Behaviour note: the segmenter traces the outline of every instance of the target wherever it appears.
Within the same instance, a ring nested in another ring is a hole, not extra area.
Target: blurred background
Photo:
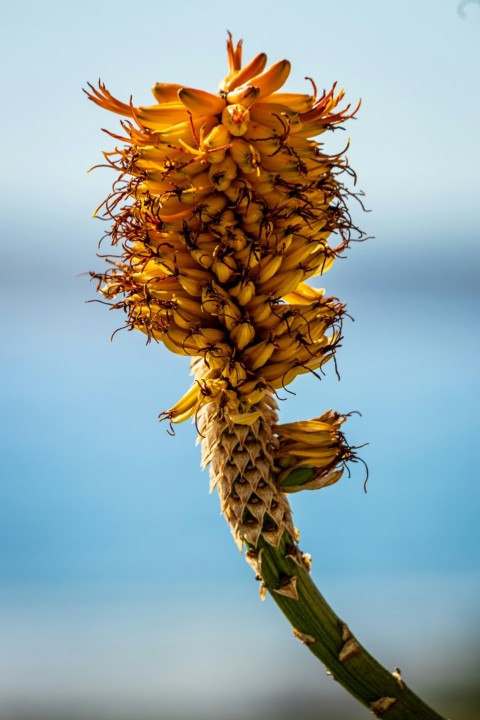
[[[128,331],[109,338],[123,320],[94,302],[95,288],[82,273],[102,266],[95,254],[105,226],[90,215],[108,193],[114,177],[105,170],[86,173],[114,143],[100,128],[118,129],[118,118],[89,103],[80,89],[100,76],[115,97],[151,105],[150,86],[156,81],[173,81],[214,91],[226,72],[226,30],[243,39],[245,60],[263,49],[272,62],[287,56],[294,65],[287,89],[308,92],[307,76],[314,77],[320,90],[338,80],[352,103],[364,99],[357,119],[327,141],[328,150],[339,150],[350,136],[349,157],[371,213],[353,207],[355,219],[373,239],[357,245],[321,280],[328,292],[346,301],[354,322],[345,322],[343,347],[338,351],[339,382],[331,365],[321,382],[304,376],[280,406],[282,422],[313,417],[328,408],[362,411],[346,423],[351,444],[369,443],[361,452],[371,471],[367,495],[363,492],[364,467],[354,465],[351,477],[325,491],[293,497],[295,523],[302,531],[302,549],[313,555],[313,577],[330,603],[372,653],[389,668],[400,667],[405,681],[450,720],[479,718],[478,664],[480,660],[479,493],[479,166],[479,3],[451,0],[307,2],[143,2],[137,6],[122,0],[68,4],[46,0],[42,3],[16,2],[3,7],[0,50],[2,61],[1,283],[3,340],[1,357],[0,620],[0,720],[249,719],[259,717],[338,720],[360,720],[371,715],[343,692],[297,640],[271,600],[259,603],[258,586],[234,544],[200,466],[194,427],[186,422],[170,437],[156,415],[173,404],[189,387],[188,362]]]

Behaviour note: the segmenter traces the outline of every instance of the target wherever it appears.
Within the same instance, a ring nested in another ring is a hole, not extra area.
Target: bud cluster
[[[175,424],[192,416],[209,418],[210,426],[223,423],[225,436],[221,442],[209,442],[206,457],[212,462],[212,448],[220,445],[228,456],[229,434],[252,456],[245,468],[234,461],[227,497],[237,479],[255,471],[263,479],[294,462],[271,428],[277,423],[272,404],[274,392],[292,382],[299,374],[318,371],[333,355],[339,342],[344,305],[305,282],[326,272],[349,241],[354,228],[344,200],[349,193],[338,176],[351,172],[344,154],[329,156],[313,138],[340,124],[356,112],[337,108],[344,95],[333,88],[319,96],[312,80],[312,94],[278,92],[290,73],[290,63],[285,59],[265,69],[266,57],[262,52],[241,68],[241,42],[234,46],[230,37],[228,43],[229,72],[217,95],[171,83],[158,83],[152,88],[157,104],[141,108],[115,100],[102,83],[86,92],[92,101],[122,116],[123,135],[109,134],[124,144],[104,154],[107,165],[119,173],[112,192],[97,211],[112,220],[111,243],[122,247],[121,257],[110,257],[107,271],[95,274],[105,299],[126,312],[126,323],[179,354],[193,357],[196,379],[187,393],[164,416]],[[248,497],[235,506],[237,491],[223,505],[234,519],[236,537],[255,546],[263,526],[266,541],[278,544],[283,526],[292,534],[288,512],[277,518],[268,500],[271,533]],[[329,472],[346,457],[340,442],[328,457]],[[227,473],[228,460],[216,462],[217,473]],[[258,438],[259,427],[270,427],[268,440]],[[251,438],[263,449],[255,456]],[[275,444],[284,452],[274,460]],[[332,234],[338,244],[331,246],[327,241]],[[269,468],[258,470],[263,457]],[[257,529],[247,533],[248,522]],[[323,424],[338,422],[331,416]]]

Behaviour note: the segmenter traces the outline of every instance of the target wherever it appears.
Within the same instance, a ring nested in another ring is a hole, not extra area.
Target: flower
[[[156,83],[153,88],[156,105],[139,107],[116,100],[101,82],[86,93],[99,106],[123,116],[121,135],[108,133],[123,144],[104,154],[106,163],[119,174],[111,193],[96,212],[111,220],[111,242],[121,247],[122,257],[112,256],[104,273],[93,273],[105,298],[126,313],[128,327],[140,330],[175,353],[191,356],[195,380],[185,395],[164,416],[175,424],[195,415],[202,440],[204,464],[211,464],[212,485],[219,488],[222,507],[239,545],[257,546],[261,540],[277,546],[285,532],[295,538],[289,506],[282,488],[287,490],[289,471],[305,466],[302,444],[310,450],[311,467],[318,468],[308,429],[293,443],[293,425],[278,426],[274,393],[303,373],[316,372],[333,356],[339,342],[344,305],[305,281],[326,272],[356,231],[345,203],[350,193],[341,181],[342,173],[351,173],[345,154],[327,155],[315,137],[340,125],[357,111],[339,107],[345,93],[334,86],[319,96],[313,80],[310,94],[282,92],[291,64],[284,59],[266,68],[266,56],[262,52],[242,68],[242,43],[234,44],[230,35],[227,44],[229,72],[216,94],[171,83]],[[329,414],[318,420],[329,437],[328,462],[324,462],[323,485],[339,479],[347,453],[343,435],[337,431],[340,416]]]

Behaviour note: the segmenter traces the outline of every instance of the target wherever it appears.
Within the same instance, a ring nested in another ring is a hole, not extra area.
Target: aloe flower
[[[345,306],[306,281],[326,273],[353,237],[363,237],[352,221],[346,204],[351,193],[342,180],[353,175],[344,152],[329,156],[316,138],[344,123],[358,110],[343,105],[344,92],[333,87],[320,95],[311,79],[304,94],[281,91],[291,69],[287,59],[265,68],[267,59],[263,52],[242,67],[242,43],[234,44],[230,35],[227,44],[229,71],[216,94],[171,83],[156,83],[152,89],[156,103],[146,107],[118,101],[101,82],[86,93],[96,104],[123,117],[119,134],[108,132],[119,143],[103,157],[118,175],[111,193],[95,212],[111,220],[110,240],[117,249],[104,273],[93,274],[105,299],[126,314],[126,326],[144,332],[148,339],[163,343],[171,352],[192,357],[193,382],[181,400],[160,416],[175,424],[194,417],[201,441],[203,465],[210,467],[211,487],[218,490],[222,510],[236,542],[262,583],[262,596],[268,589],[294,626],[294,632],[331,670],[337,678],[378,716],[439,718],[406,689],[402,680],[381,668],[363,649],[321,597],[309,577],[310,557],[300,551],[287,494],[331,485],[340,479],[347,463],[358,458],[340,430],[347,416],[328,410],[316,419],[282,425],[278,422],[276,393],[301,374],[321,372],[339,345]],[[409,714],[420,702],[424,715]]]

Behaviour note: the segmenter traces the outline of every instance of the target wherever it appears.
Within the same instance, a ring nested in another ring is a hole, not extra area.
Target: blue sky
[[[348,436],[353,443],[369,442],[363,453],[370,469],[368,493],[364,496],[362,467],[333,489],[294,499],[295,520],[302,532],[302,546],[313,555],[320,586],[330,598],[354,582],[362,602],[356,623],[368,625],[369,590],[384,587],[425,588],[417,611],[411,602],[403,616],[414,637],[416,611],[422,617],[439,591],[453,614],[465,608],[464,599],[478,584],[478,333],[480,244],[478,194],[480,161],[478,69],[480,6],[469,2],[461,18],[455,0],[391,3],[322,2],[164,3],[144,1],[139,11],[126,2],[10,4],[1,13],[3,168],[1,187],[2,298],[4,338],[1,365],[1,457],[4,479],[0,492],[0,593],[8,608],[15,597],[33,624],[36,598],[50,598],[53,607],[90,592],[113,608],[132,597],[155,598],[165,588],[167,615],[176,604],[175,588],[208,614],[209,598],[221,591],[227,603],[256,603],[255,587],[219,513],[217,497],[207,495],[208,477],[200,472],[194,428],[185,423],[172,440],[155,418],[188,388],[188,364],[157,346],[146,347],[140,334],[120,333],[112,344],[108,338],[121,322],[101,305],[85,303],[95,292],[82,273],[98,265],[95,255],[103,227],[90,214],[108,192],[113,178],[105,171],[85,172],[112,143],[100,128],[116,129],[118,120],[85,100],[80,88],[100,77],[116,96],[142,104],[152,103],[149,88],[156,81],[179,81],[213,91],[226,72],[226,30],[243,39],[246,60],[263,49],[271,62],[288,56],[293,66],[287,89],[303,90],[310,75],[322,89],[337,80],[353,103],[363,98],[358,118],[328,142],[338,150],[350,136],[349,157],[372,213],[354,215],[373,240],[357,246],[322,279],[327,291],[346,301],[355,322],[346,322],[339,358],[340,383],[331,368],[321,382],[302,377],[280,409],[284,420],[312,417],[329,407],[363,412],[348,422]],[[465,610],[465,635],[472,618]]]

